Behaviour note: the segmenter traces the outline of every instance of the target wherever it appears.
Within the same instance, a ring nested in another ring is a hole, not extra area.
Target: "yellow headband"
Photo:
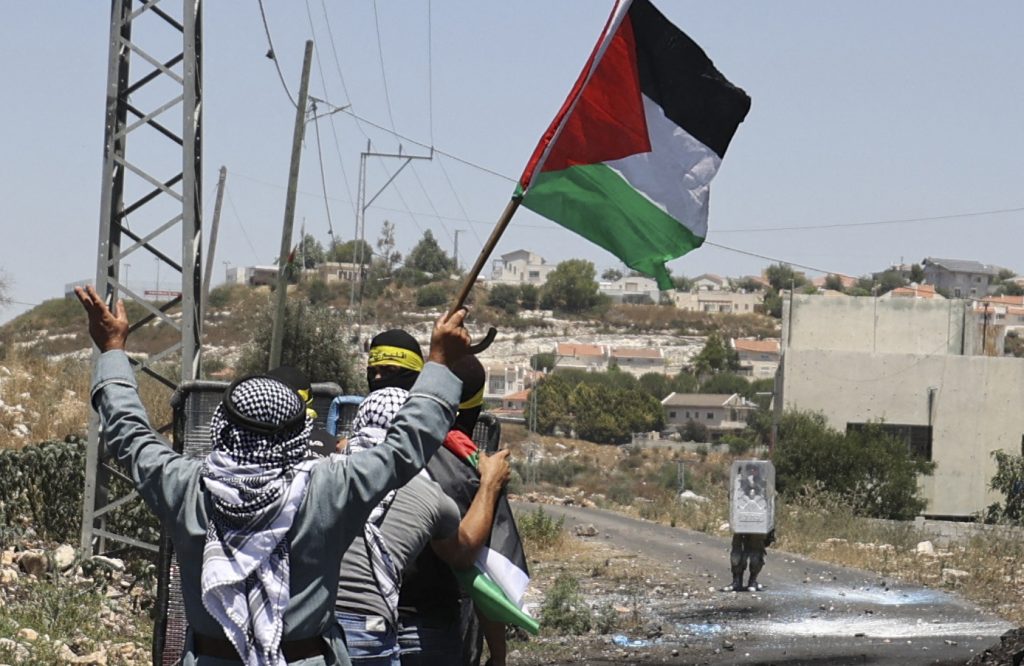
[[[484,401],[484,387],[480,387],[482,388],[474,395],[465,401],[459,404],[459,409],[471,409],[482,405]]]
[[[317,419],[317,412],[312,407],[312,403],[313,397],[310,390],[303,389],[296,391],[300,398],[304,402],[307,407],[306,412],[310,419]]]
[[[419,372],[424,368],[424,362],[422,358],[414,352],[398,347],[383,345],[371,348],[367,365],[371,367],[381,365],[393,365]]]

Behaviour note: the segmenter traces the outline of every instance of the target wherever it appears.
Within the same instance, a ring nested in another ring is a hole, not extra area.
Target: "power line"
[[[772,257],[723,245],[705,240],[703,244],[709,246],[774,262],[826,274],[832,274],[853,279],[859,279],[855,276],[847,275],[841,272],[827,270],[782,259]]]
[[[384,63],[380,25],[379,20],[377,0],[374,0],[373,7],[378,53],[378,58],[380,67],[386,105],[389,120],[392,130],[396,130],[394,121],[387,80],[386,71]]]
[[[432,149],[437,153],[463,164],[516,184],[517,179],[511,177],[494,170],[472,162],[427,144],[403,135],[392,129],[387,128],[355,114],[351,109],[346,109],[342,111],[351,116],[359,122],[364,123],[382,131],[387,132],[398,138],[420,147],[427,149]]]
[[[320,173],[320,177],[327,220],[329,234],[332,240],[334,239],[334,233],[328,197],[326,182],[319,127],[319,122],[316,113],[316,102],[314,101],[312,106],[317,152]]]
[[[469,224],[473,221],[469,219],[467,211],[460,198],[444,165],[444,161],[438,158],[437,162],[441,170],[461,212],[464,220]],[[470,230],[473,234],[479,244],[482,246],[485,245],[474,227],[470,226]]]
[[[434,143],[433,108],[433,92],[432,87],[433,81],[432,70],[432,0],[428,0],[427,5],[428,14],[427,29],[427,36],[428,42],[427,46],[428,54],[428,112],[429,132],[431,147]]]
[[[715,233],[745,233],[787,231],[806,231],[830,229],[917,223],[948,220],[973,217],[1020,212],[1024,211],[1024,207],[996,209],[916,218],[907,218],[847,223],[836,223],[817,225],[804,225],[754,228],[733,228],[715,229]]]
[[[297,103],[289,90],[279,64],[273,44],[268,22],[263,4],[263,0],[258,0],[258,4],[269,47],[267,55],[274,63],[280,82],[293,106],[297,106]]]
[[[244,225],[238,213],[229,189],[225,187],[224,191],[235,219],[252,253],[255,262],[259,262],[259,256],[254,247],[247,233]]]

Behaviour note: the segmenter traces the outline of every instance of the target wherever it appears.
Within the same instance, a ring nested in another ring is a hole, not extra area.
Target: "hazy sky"
[[[1017,243],[1024,216],[1024,3],[1014,0],[984,2],[655,2],[665,14],[704,47],[723,73],[752,96],[752,110],[741,125],[712,187],[709,242],[854,276],[927,256],[975,259],[1024,271]],[[367,238],[374,240],[384,219],[395,222],[405,252],[430,228],[449,252],[457,228],[461,262],[471,263],[508,198],[527,158],[577,76],[611,8],[611,0],[520,0],[516,2],[265,0],[268,19],[282,71],[293,95],[297,91],[304,39],[316,41],[311,93],[417,141],[504,175],[494,175],[439,155],[406,169],[367,212]],[[65,283],[96,275],[109,4],[102,0],[60,3],[7,2],[0,38],[3,144],[2,212],[5,235],[0,260],[18,303],[0,312],[3,321],[37,302],[62,295]],[[269,264],[278,253],[294,113],[267,52],[267,41],[256,2],[205,2],[204,31],[204,212],[209,223],[219,165],[229,170],[217,257],[216,282],[223,280],[225,265]],[[319,123],[331,218],[337,238],[352,239],[359,156],[370,138],[376,151],[426,154],[426,150],[339,113]],[[619,265],[613,256],[523,209],[495,253],[530,248],[552,262],[582,255],[602,269]],[[296,223],[325,242],[329,235],[313,128],[309,126],[301,170]],[[707,246],[669,264],[677,275],[757,273],[769,261]],[[129,258],[128,283],[156,282],[155,261],[138,254]],[[370,159],[366,186],[371,194],[379,189],[398,162]],[[946,219],[908,223],[797,230],[779,228],[937,217]],[[146,158],[152,142],[129,140],[129,157]],[[134,217],[133,228],[149,229],[164,220]],[[168,57],[174,46],[154,40],[156,57]],[[173,175],[172,160],[157,175]]]

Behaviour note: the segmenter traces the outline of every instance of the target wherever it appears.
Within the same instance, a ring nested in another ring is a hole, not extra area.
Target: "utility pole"
[[[280,366],[282,353],[284,324],[287,293],[287,277],[286,272],[288,257],[290,253],[299,170],[310,74],[313,51],[313,40],[306,40],[301,82],[298,97],[290,168],[278,269],[277,297],[268,369]]]
[[[226,179],[226,166],[220,166],[214,210],[211,227],[208,251],[206,257],[205,275],[203,281],[203,297],[200,315],[200,330],[205,323],[206,306],[213,278],[213,270],[216,244],[219,231],[219,224]]]
[[[460,267],[459,264],[459,257],[458,246],[459,234],[466,231],[463,229],[456,229],[453,231],[454,235],[454,240],[453,257],[455,264],[455,271],[458,272]]]

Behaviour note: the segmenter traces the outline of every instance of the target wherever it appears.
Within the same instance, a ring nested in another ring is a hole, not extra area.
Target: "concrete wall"
[[[831,426],[844,431],[847,423],[883,419],[890,424],[929,425],[928,402],[929,387],[935,388],[931,419],[933,429],[932,456],[937,465],[934,475],[920,480],[928,504],[926,515],[967,516],[1002,498],[986,489],[996,469],[991,452],[1000,449],[1019,456],[1024,428],[1024,360],[1010,357],[956,356],[941,353],[898,354],[808,349],[806,345],[794,345],[785,350],[782,380],[782,408],[823,412]],[[934,343],[941,338],[921,332],[917,336],[925,350],[943,346]],[[855,325],[836,320],[836,337],[844,338]],[[941,322],[940,307],[924,315]],[[880,346],[899,346],[889,341]],[[855,347],[852,337],[847,344]]]
[[[923,299],[825,298],[808,295],[795,295],[792,299],[786,298],[783,304],[783,353],[791,349],[822,349],[882,353],[941,353],[960,354],[962,346],[968,354],[976,347],[976,333],[973,326],[965,326],[965,302],[954,300],[931,301]]]

